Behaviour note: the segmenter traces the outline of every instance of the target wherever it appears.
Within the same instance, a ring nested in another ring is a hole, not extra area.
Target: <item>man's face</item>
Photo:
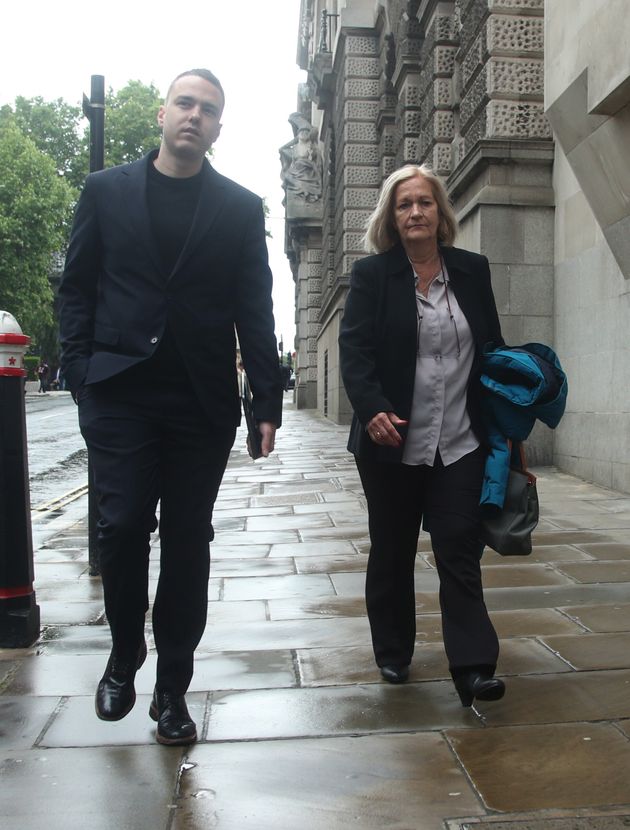
[[[196,75],[186,75],[173,82],[168,99],[158,112],[158,123],[162,130],[162,142],[173,156],[191,160],[197,158],[201,160],[219,135],[221,128],[220,119],[223,107],[223,99],[221,91],[208,81]]]

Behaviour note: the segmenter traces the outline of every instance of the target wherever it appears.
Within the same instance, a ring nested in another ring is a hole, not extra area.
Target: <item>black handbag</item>
[[[508,480],[503,508],[483,520],[481,538],[486,545],[502,555],[506,556],[531,554],[532,548],[531,535],[539,521],[539,503],[535,476],[527,469],[523,444],[518,444],[512,451],[513,459],[515,449],[521,466],[511,466]]]

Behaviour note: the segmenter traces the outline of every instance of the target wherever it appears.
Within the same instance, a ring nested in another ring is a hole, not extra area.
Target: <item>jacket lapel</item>
[[[219,214],[225,200],[226,192],[223,178],[216,173],[207,161],[204,161],[202,185],[197,207],[188,237],[169,278],[171,280],[183,266],[206,235]]]
[[[469,324],[477,350],[478,351],[483,347],[486,337],[483,314],[480,301],[477,282],[465,258],[458,249],[448,248],[441,248],[440,250],[448,272],[452,288],[461,309]]]
[[[392,316],[400,327],[400,332],[405,334],[407,340],[412,343],[414,355],[417,333],[417,317],[415,293],[415,285],[412,266],[402,245],[398,244],[387,252],[389,259],[387,264],[389,301],[393,303],[394,308]]]
[[[161,275],[166,278],[166,274],[155,244],[150,224],[147,200],[147,184],[148,166],[156,155],[156,151],[152,151],[145,157],[121,169],[124,184],[125,200],[129,222],[134,231],[139,242],[146,248],[150,255],[152,263]]]

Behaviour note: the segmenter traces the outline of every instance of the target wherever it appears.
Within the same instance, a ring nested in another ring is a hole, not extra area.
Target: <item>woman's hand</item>
[[[368,423],[366,429],[372,441],[380,446],[399,447],[403,442],[402,436],[397,429],[397,427],[408,425],[408,421],[401,419],[393,412],[379,412]]]

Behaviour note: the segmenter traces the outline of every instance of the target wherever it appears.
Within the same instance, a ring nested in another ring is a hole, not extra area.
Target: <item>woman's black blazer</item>
[[[386,252],[361,259],[354,264],[339,337],[341,376],[354,412],[348,447],[356,456],[400,462],[403,448],[395,449],[376,447],[365,431],[366,425],[377,412],[392,411],[404,420],[410,418],[416,370],[417,324],[415,285],[412,268],[401,243]],[[441,251],[450,280],[450,286],[470,326],[475,346],[475,358],[468,385],[467,407],[473,430],[479,441],[485,445],[486,439],[480,408],[479,359],[485,344],[503,344],[498,314],[492,289],[488,260],[484,256],[461,249],[443,247]]]

